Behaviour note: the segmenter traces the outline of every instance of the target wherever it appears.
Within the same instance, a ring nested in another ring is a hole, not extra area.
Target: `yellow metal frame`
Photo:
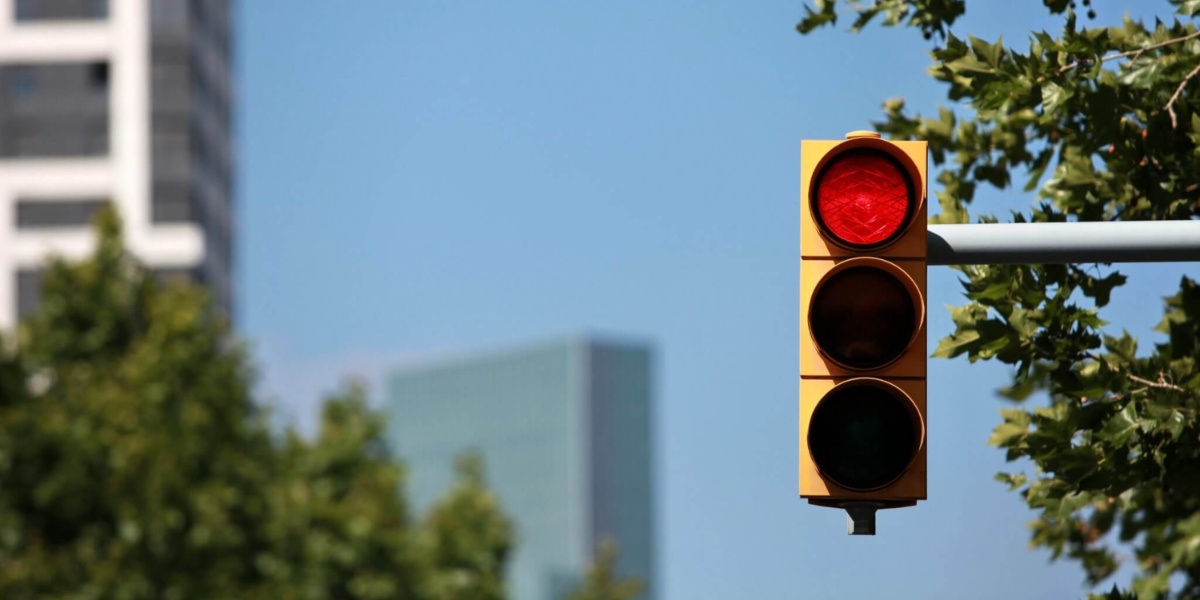
[[[912,401],[923,427],[927,426],[926,389],[927,327],[926,323],[927,255],[927,143],[923,141],[885,141],[873,132],[851,132],[846,140],[805,140],[801,145],[800,257],[799,384],[799,493],[812,504],[835,506],[847,501],[870,501],[883,503],[885,507],[911,506],[927,497],[927,436],[922,433],[920,446],[908,470],[895,481],[881,489],[867,492],[845,489],[822,477],[808,452],[807,425],[817,405],[836,385],[856,378],[876,378],[896,387]],[[921,322],[909,349],[895,362],[882,369],[863,371],[847,369],[821,355],[810,333],[807,302],[822,280],[851,261],[868,262],[898,275],[920,302]],[[912,178],[918,203],[913,219],[898,239],[887,247],[868,251],[848,249],[827,240],[822,236],[812,213],[810,184],[823,165],[843,152],[861,148],[878,149],[897,159]]]

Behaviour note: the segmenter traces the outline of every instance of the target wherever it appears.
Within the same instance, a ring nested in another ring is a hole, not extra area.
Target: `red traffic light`
[[[800,271],[800,394],[799,485],[801,497],[816,505],[845,509],[852,522],[852,534],[873,534],[875,509],[911,506],[927,497],[925,288],[927,263],[926,222],[927,143],[922,141],[885,141],[875,132],[850,131],[845,140],[805,140],[801,142]]]
[[[824,166],[817,175],[811,196],[813,212],[818,226],[824,235],[835,243],[854,249],[870,249],[883,247],[897,240],[905,231],[919,204],[913,183],[905,168],[896,159],[884,152],[869,148],[860,148],[841,153]]]

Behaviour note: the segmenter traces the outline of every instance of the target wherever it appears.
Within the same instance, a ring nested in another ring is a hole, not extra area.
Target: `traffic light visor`
[[[920,203],[910,172],[899,160],[888,153],[871,147],[852,148],[835,155],[819,169],[811,193],[811,206],[818,228],[826,238],[835,243],[851,249],[866,250],[884,247],[897,240],[909,225]]]
[[[890,262],[863,256],[841,262],[817,283],[808,308],[808,325],[819,352],[827,359],[847,369],[860,370],[879,369],[899,359],[909,347],[921,329],[924,302],[916,284],[908,274]]]
[[[814,463],[822,475],[841,487],[856,491],[872,491],[888,486],[902,476],[909,468],[924,442],[924,424],[912,399],[896,386],[878,379],[858,378],[841,383],[823,397],[812,413],[807,442]]]

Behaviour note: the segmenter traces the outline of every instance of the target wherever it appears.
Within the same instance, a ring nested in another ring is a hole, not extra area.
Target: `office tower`
[[[476,449],[485,459],[487,482],[517,526],[517,546],[507,576],[511,597],[520,600],[558,600],[582,579],[597,543],[608,537],[619,544],[618,574],[639,576],[647,586],[642,598],[655,598],[653,443],[652,353],[646,346],[606,342],[588,338],[573,338],[500,352],[397,369],[387,376],[385,388],[389,445],[408,466],[407,487],[415,509],[422,514],[453,485],[453,459],[463,450]]]
[[[94,241],[88,222],[97,209],[112,202],[124,219],[127,246],[134,258],[164,277],[182,277],[209,286],[216,304],[229,315],[233,304],[232,260],[234,227],[231,200],[234,158],[230,142],[232,91],[230,68],[230,0],[0,0],[0,329],[8,329],[38,304],[41,272],[48,254],[75,260],[89,254]]]

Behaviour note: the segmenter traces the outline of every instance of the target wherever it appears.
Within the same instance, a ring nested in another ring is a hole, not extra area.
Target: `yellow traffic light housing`
[[[851,132],[844,141],[803,141],[801,150],[800,429],[800,495],[813,504],[847,509],[852,519],[852,533],[874,533],[874,510],[912,505],[926,498],[926,226],[927,144],[922,141],[885,142],[874,132]]]

